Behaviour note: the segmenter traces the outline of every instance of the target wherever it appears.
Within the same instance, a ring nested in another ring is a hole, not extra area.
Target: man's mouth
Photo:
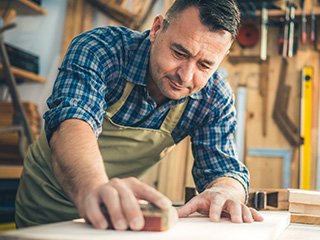
[[[170,78],[168,78],[170,86],[175,89],[177,90],[181,90],[185,88],[186,87],[182,86],[175,81]]]

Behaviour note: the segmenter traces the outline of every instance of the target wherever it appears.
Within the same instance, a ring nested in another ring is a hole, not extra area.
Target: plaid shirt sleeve
[[[97,34],[94,35],[89,32],[78,36],[72,42],[67,52],[58,74],[57,78],[54,85],[52,95],[49,97],[47,102],[49,110],[44,114],[46,135],[49,141],[53,132],[62,121],[69,119],[79,119],[88,123],[93,130],[96,136],[100,135],[102,123],[106,107],[105,96],[108,92],[107,84],[103,79],[108,79],[112,82],[114,74],[117,70],[116,64],[118,60],[114,56],[106,46],[107,42],[97,38]]]
[[[212,118],[204,125],[196,129],[191,136],[192,138],[192,149],[195,161],[192,172],[198,191],[200,192],[204,191],[207,185],[219,177],[230,177],[239,181],[243,186],[248,197],[249,179],[249,173],[246,167],[238,159],[234,142],[234,134],[236,127],[236,114],[233,97],[231,90],[227,88],[221,96],[215,96],[216,101],[213,103]]]

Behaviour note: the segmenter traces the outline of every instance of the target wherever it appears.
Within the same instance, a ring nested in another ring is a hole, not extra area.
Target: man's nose
[[[194,74],[194,66],[189,62],[183,62],[185,63],[181,63],[178,69],[177,74],[178,74],[181,81],[181,84],[187,83],[191,81],[192,81]]]

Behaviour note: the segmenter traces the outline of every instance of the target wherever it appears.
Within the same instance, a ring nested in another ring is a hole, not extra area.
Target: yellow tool
[[[302,189],[311,190],[311,162],[312,158],[311,151],[312,151],[311,146],[311,139],[312,117],[312,91],[313,73],[313,68],[308,66],[303,68],[302,72],[301,89],[301,98],[300,121],[300,133],[302,140],[303,138],[303,143],[300,147],[300,188]]]

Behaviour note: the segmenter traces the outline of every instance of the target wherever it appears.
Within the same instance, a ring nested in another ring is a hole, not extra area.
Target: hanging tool
[[[268,29],[268,10],[265,2],[264,1],[262,5],[261,16],[261,40],[260,53],[260,57],[262,61],[265,61],[267,58],[267,47]]]
[[[281,68],[279,78],[275,102],[274,103],[273,114],[273,118],[279,129],[290,144],[294,147],[299,146],[301,143],[300,135],[298,127],[292,122],[287,113],[288,104],[290,95],[291,87],[286,85],[285,85],[287,66],[287,60],[284,58],[282,58]]]
[[[292,57],[294,54],[294,49],[295,31],[295,5],[291,3],[289,6],[289,30],[288,47],[288,57]]]
[[[247,106],[247,87],[243,85],[239,85],[237,88],[236,100],[237,118],[238,122],[237,129],[235,135],[235,139],[237,152],[239,157],[239,161],[244,162],[245,156],[245,142],[246,144],[245,138],[246,126]]]
[[[307,20],[305,8],[305,1],[303,0],[301,0],[302,18],[301,16],[302,20],[301,18],[302,23],[301,28],[301,43],[302,45],[306,45],[307,43],[307,29],[306,31]]]
[[[304,67],[302,71],[301,88],[301,98],[300,121],[300,133],[302,140],[303,138],[303,143],[300,147],[300,188],[308,190],[312,189],[311,188],[311,169],[312,153],[311,142],[312,120],[312,89],[313,75],[313,71],[312,67]]]
[[[267,136],[268,110],[268,97],[269,75],[269,64],[268,57],[265,61],[261,61],[260,66],[260,85],[259,91],[260,89],[260,95],[262,98],[262,134],[265,138]]]
[[[282,57],[286,58],[288,53],[288,42],[289,24],[290,12],[289,8],[289,4],[287,1],[286,3],[285,17],[284,24],[284,30],[282,44]]]
[[[256,26],[256,25],[250,22],[249,22],[242,24],[242,25],[239,30],[239,32],[237,36],[237,41],[241,47],[246,48],[251,48],[255,46],[259,41],[259,31]]]
[[[310,37],[310,45],[315,47],[316,39],[316,17],[313,9],[311,12],[311,22]]]

